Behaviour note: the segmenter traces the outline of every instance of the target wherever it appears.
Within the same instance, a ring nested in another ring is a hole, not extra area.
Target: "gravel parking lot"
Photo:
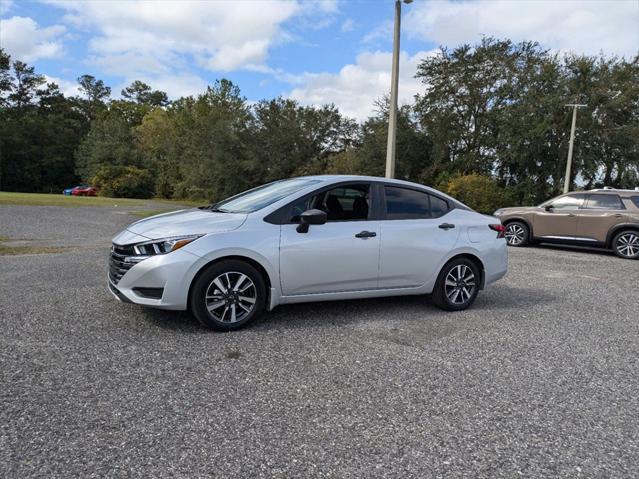
[[[57,254],[0,256],[0,353],[1,357],[0,476],[7,477],[289,477],[638,477],[639,471],[639,262],[622,260],[609,253],[542,247],[510,251],[509,276],[482,292],[472,310],[446,314],[417,297],[282,306],[248,329],[226,335],[202,329],[189,314],[157,311],[117,302],[106,289],[106,260],[111,237],[135,219],[119,209],[1,206],[0,236],[71,247]]]

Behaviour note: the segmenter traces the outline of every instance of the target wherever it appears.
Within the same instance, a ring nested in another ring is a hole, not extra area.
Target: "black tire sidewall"
[[[466,309],[473,304],[479,292],[479,288],[481,280],[481,276],[478,266],[472,261],[465,258],[458,258],[447,263],[440,272],[433,293],[432,297],[435,304],[442,309],[453,311],[458,311]],[[445,291],[445,279],[452,269],[459,265],[464,265],[470,267],[476,279],[476,286],[470,298],[464,304],[453,304],[448,298]]]
[[[639,259],[639,253],[631,257],[622,255],[617,248],[617,244],[620,237],[625,234],[629,233],[633,233],[639,236],[639,231],[631,230],[625,230],[616,234],[612,242],[612,247],[615,254],[619,257],[623,259],[633,260],[634,259]]]
[[[240,260],[222,260],[208,266],[196,279],[191,290],[190,297],[190,309],[200,323],[212,329],[219,331],[229,331],[238,329],[245,326],[261,314],[265,306],[266,298],[266,286],[263,277],[257,269],[248,263]],[[214,279],[221,274],[233,271],[245,274],[252,280],[256,288],[257,298],[255,306],[249,315],[240,321],[235,323],[223,323],[213,318],[206,309],[204,297],[209,286]]]

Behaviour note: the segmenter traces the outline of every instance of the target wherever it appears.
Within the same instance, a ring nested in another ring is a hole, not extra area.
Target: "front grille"
[[[139,261],[130,261],[135,256],[135,252],[132,246],[122,246],[113,244],[109,262],[109,277],[113,284],[117,284],[125,273]]]

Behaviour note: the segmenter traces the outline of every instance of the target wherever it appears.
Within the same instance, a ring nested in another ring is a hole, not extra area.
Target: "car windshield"
[[[228,213],[248,213],[256,211],[265,207],[309,186],[321,182],[319,180],[304,178],[297,178],[277,181],[252,189],[229,198],[209,207],[210,210]]]

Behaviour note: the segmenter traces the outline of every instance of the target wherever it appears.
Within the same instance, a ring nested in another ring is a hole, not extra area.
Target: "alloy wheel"
[[[526,232],[522,226],[518,224],[515,223],[507,225],[505,232],[505,237],[508,244],[515,246],[521,245],[524,241],[526,236]]]
[[[639,253],[639,233],[628,232],[628,233],[623,234],[617,239],[616,246],[617,251],[620,255],[625,257],[632,258]]]
[[[225,272],[216,277],[210,284],[207,289],[205,297],[205,304],[206,308],[212,317],[217,321],[230,324],[244,320],[251,313],[255,306],[257,299],[257,290],[254,283],[246,274],[238,272]]]
[[[476,287],[475,279],[475,275],[471,268],[463,264],[459,264],[452,268],[446,276],[444,288],[446,296],[451,303],[455,305],[461,305],[468,301],[472,296]]]

